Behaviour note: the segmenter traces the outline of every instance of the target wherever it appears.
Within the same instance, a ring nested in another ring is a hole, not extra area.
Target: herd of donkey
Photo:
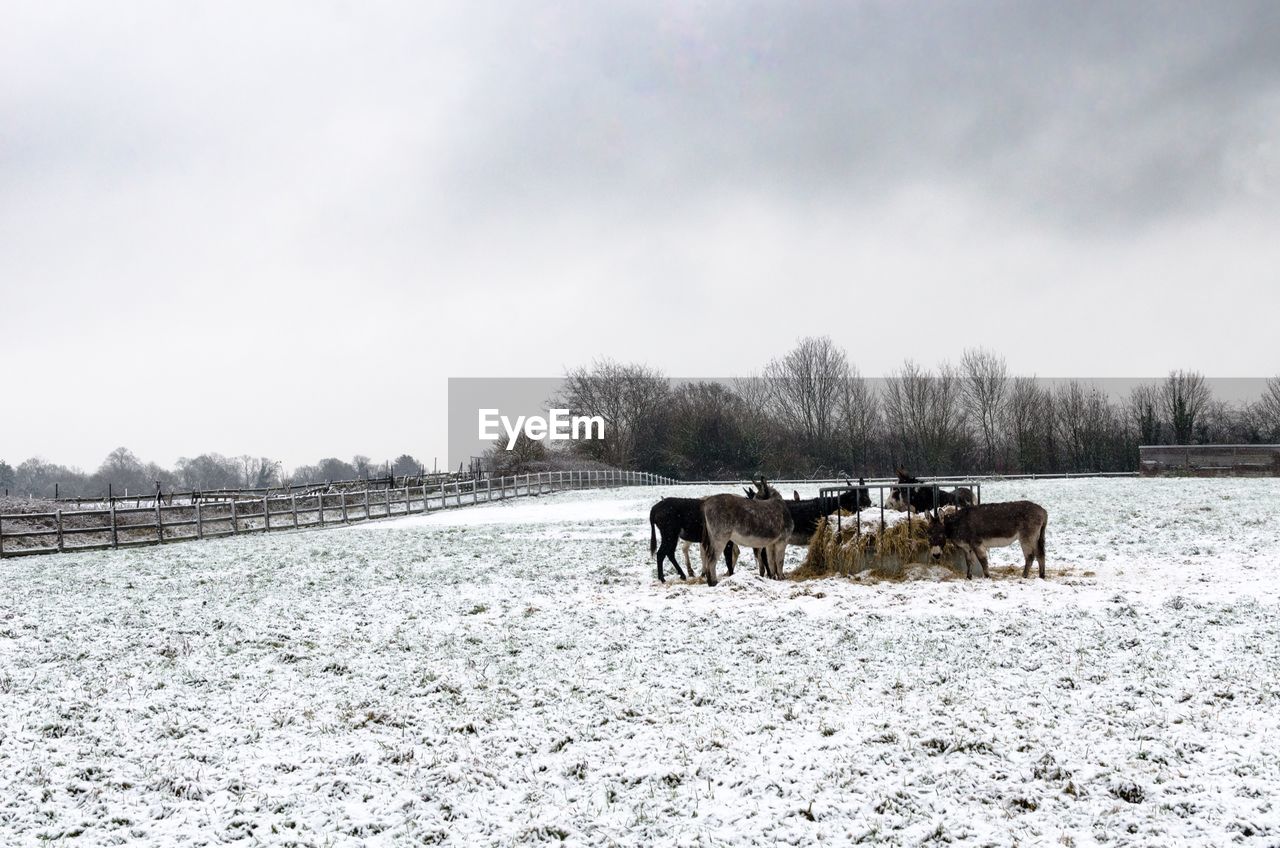
[[[788,501],[761,476],[744,495],[720,494],[699,498],[666,497],[650,510],[651,539],[650,554],[656,554],[658,578],[665,582],[663,559],[669,560],[682,580],[688,579],[675,557],[676,544],[681,542],[689,578],[693,576],[688,546],[699,542],[707,585],[717,585],[717,563],[722,554],[729,574],[733,574],[740,546],[753,549],[760,575],[782,580],[787,545],[808,546],[823,519],[836,509],[855,514],[872,505],[864,478],[837,496],[802,500],[797,493]],[[1045,578],[1045,530],[1049,513],[1042,507],[1028,500],[976,504],[971,489],[944,490],[935,484],[924,484],[901,468],[897,470],[899,486],[891,490],[890,506],[906,512],[929,513],[928,542],[932,559],[939,561],[948,543],[959,549],[966,558],[966,578],[971,579],[974,563],[980,566],[984,577],[989,577],[988,549],[1019,542],[1025,558],[1023,577],[1029,577],[1033,560],[1038,563],[1039,578]],[[953,508],[940,515],[942,508]]]

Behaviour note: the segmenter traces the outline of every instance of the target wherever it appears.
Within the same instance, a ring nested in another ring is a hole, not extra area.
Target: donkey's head
[[[846,478],[846,483],[852,491],[841,495],[841,506],[848,509],[857,510],[871,506],[871,501],[868,490],[865,485],[865,478],[860,477],[857,486]]]
[[[762,476],[756,483],[757,490],[756,499],[759,500],[774,500],[772,499],[782,500],[782,496],[780,492],[768,484],[766,479]]]
[[[936,561],[940,560],[948,537],[948,528],[945,519],[939,519],[936,514],[930,513],[927,529],[931,556]]]

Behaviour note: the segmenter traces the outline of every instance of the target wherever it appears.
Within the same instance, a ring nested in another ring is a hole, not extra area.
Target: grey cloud
[[[1273,109],[1280,92],[1280,6],[1271,3],[1197,4],[858,3],[854,4],[721,4],[688,9],[675,4],[631,8],[585,5],[557,18],[522,17],[498,39],[497,58],[474,94],[486,107],[454,154],[455,191],[497,203],[607,203],[611,197],[654,206],[721,190],[759,191],[840,203],[871,202],[906,183],[947,182],[1065,226],[1129,223],[1211,208],[1241,195],[1250,159],[1275,131]]]

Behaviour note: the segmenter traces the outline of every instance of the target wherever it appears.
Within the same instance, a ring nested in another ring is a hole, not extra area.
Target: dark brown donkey
[[[775,579],[781,579],[786,547],[793,528],[793,519],[780,493],[761,478],[757,487],[765,495],[754,500],[728,494],[712,495],[702,500],[702,515],[704,527],[701,545],[707,584],[713,586],[717,584],[716,569],[719,554],[730,541],[754,549],[762,549],[766,552],[770,575]]]
[[[1025,559],[1023,577],[1029,577],[1033,559],[1038,561],[1040,578],[1045,578],[1045,531],[1048,515],[1043,507],[1027,500],[984,504],[960,509],[939,520],[934,514],[929,517],[929,540],[932,557],[936,560],[941,558],[944,544],[952,542],[966,554],[966,577],[971,578],[972,566],[975,560],[980,564],[984,578],[989,576],[987,548],[1008,546],[1016,540],[1020,543]]]

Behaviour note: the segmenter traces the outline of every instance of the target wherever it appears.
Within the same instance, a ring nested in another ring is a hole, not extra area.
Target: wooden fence
[[[114,503],[118,506],[133,503],[136,507],[151,506],[158,500],[165,505],[192,504],[198,501],[206,501],[285,496],[302,493],[311,494],[321,491],[354,491],[410,488],[437,487],[444,483],[467,482],[475,478],[471,476],[443,472],[419,475],[374,477],[320,482],[293,483],[267,488],[226,488],[191,491],[147,491],[130,493],[104,492],[95,496],[62,497],[55,493],[54,502],[76,508],[93,508]]]
[[[147,507],[121,507],[113,502],[103,509],[81,509],[43,513],[0,515],[0,558],[63,552],[113,549],[254,533],[342,525],[565,490],[673,483],[671,479],[643,472],[599,470],[552,472],[388,488],[351,491],[296,493],[175,505],[156,500]]]

